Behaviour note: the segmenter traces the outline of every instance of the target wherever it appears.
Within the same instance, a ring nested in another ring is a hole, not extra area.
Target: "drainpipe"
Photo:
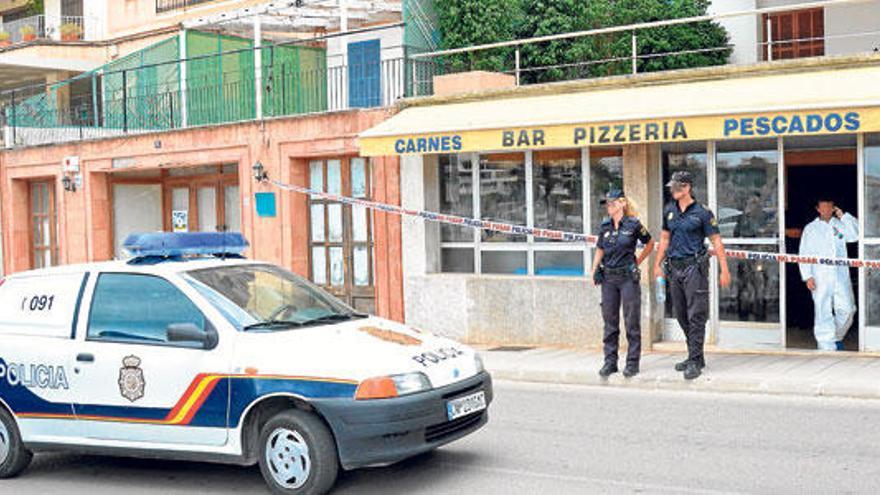
[[[256,119],[261,120],[263,117],[263,89],[262,66],[261,19],[260,15],[256,15],[253,22],[254,40],[254,53],[255,107]]]

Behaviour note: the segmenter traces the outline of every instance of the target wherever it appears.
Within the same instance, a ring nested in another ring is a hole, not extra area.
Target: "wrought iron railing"
[[[155,9],[156,13],[161,13],[185,8],[191,6],[209,2],[217,0],[156,0],[155,5]]]

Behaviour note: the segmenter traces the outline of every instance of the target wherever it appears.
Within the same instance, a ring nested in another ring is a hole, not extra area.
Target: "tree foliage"
[[[520,14],[520,0],[439,0],[435,3],[441,35],[441,47],[445,49],[463,47],[516,39]],[[501,71],[510,69],[510,62],[513,58],[513,49],[495,49],[477,53],[468,53],[445,58],[443,62],[454,72],[465,70],[484,70]]]
[[[520,39],[621,25],[705,15],[711,0],[439,0],[437,5],[444,48],[469,46],[512,39]],[[526,45],[521,48],[522,82],[543,82],[631,73],[632,32],[619,32]],[[644,72],[726,64],[730,56],[729,37],[724,28],[713,22],[701,22],[639,30],[637,34],[638,72]],[[514,67],[512,49],[470,53],[452,62],[452,70],[478,69],[512,71]]]

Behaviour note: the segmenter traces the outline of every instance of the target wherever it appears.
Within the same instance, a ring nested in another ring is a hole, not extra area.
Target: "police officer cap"
[[[687,171],[677,171],[672,174],[671,180],[667,183],[667,187],[670,187],[674,185],[682,185],[686,184],[692,186],[693,186],[693,179],[691,173]]]
[[[605,204],[609,201],[620,199],[625,197],[623,191],[618,189],[614,189],[607,192],[602,200],[600,200],[600,204]]]

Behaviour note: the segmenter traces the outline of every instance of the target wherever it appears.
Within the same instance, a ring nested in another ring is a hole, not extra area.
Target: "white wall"
[[[138,185],[116,184],[113,188],[113,213],[115,254],[118,259],[124,257],[122,245],[129,234],[140,232],[154,232],[161,231],[163,227],[162,210],[162,190],[161,185]]]
[[[348,107],[348,101],[347,52],[349,43],[376,39],[380,40],[382,67],[382,105],[387,106],[392,104],[399,98],[403,96],[404,90],[405,72],[402,60],[405,56],[404,41],[404,27],[398,27],[333,38],[327,40],[328,96],[329,110],[340,110]],[[401,62],[390,62],[394,60]]]
[[[880,0],[871,2],[842,6],[828,7],[825,12],[825,25],[826,37],[825,54],[830,55],[867,52],[873,52],[880,49],[880,6]],[[856,35],[862,33],[874,33],[869,35],[849,36],[842,38],[834,38],[843,35]]]
[[[108,30],[108,16],[111,14],[108,11],[108,0],[84,0],[84,11],[85,23],[84,36],[86,40],[95,40],[104,39]]]
[[[60,40],[61,10],[61,0],[44,0],[45,28],[48,33],[51,33],[51,39]]]
[[[758,61],[758,47],[759,35],[758,16],[752,15],[725,18],[718,21],[728,32],[730,36],[730,43],[735,45],[730,61],[733,64],[751,64]],[[756,0],[714,0],[708,10],[709,14],[720,14],[730,12],[750,10],[756,8]]]
[[[872,0],[853,3],[848,5],[826,7],[824,20],[826,41],[825,50],[826,55],[834,55],[872,52],[876,49],[880,49],[880,31],[880,0]],[[806,0],[758,0],[758,8],[782,6],[789,6],[794,10]],[[861,33],[873,32],[876,34],[853,36]],[[845,38],[839,37],[846,34]]]

